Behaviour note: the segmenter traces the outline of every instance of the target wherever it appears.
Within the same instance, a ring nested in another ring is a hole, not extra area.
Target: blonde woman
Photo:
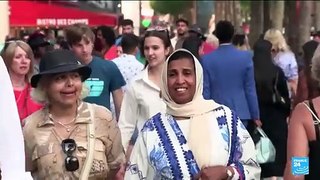
[[[298,68],[296,59],[294,53],[292,52],[287,44],[285,39],[283,35],[279,30],[275,29],[270,29],[264,34],[264,39],[270,41],[272,44],[272,54],[274,59],[274,63],[281,68],[284,72],[288,82],[289,86],[289,90],[291,97],[295,97],[297,88],[298,80]]]
[[[33,68],[34,58],[32,50],[28,44],[22,41],[18,40],[14,40],[10,41],[7,41],[4,48],[1,53],[1,55],[8,70],[10,78],[12,83],[19,115],[21,121],[22,120],[34,112],[42,108],[42,105],[32,100],[30,93],[32,88],[30,84],[30,79],[33,74]]]

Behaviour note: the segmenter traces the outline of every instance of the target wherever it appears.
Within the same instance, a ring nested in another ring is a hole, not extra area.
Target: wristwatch
[[[232,179],[234,175],[233,170],[232,172],[228,166],[227,168],[226,168],[227,180],[231,180]]]

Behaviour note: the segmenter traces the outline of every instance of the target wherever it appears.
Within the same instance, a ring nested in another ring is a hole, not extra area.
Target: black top
[[[307,175],[305,176],[305,180],[319,180],[320,178],[320,164],[319,166],[320,158],[320,142],[319,123],[317,119],[318,118],[319,120],[319,118],[314,108],[314,106],[312,100],[309,100],[309,106],[310,108],[317,117],[317,118],[312,115],[314,123],[314,126],[316,134],[316,140],[310,141],[309,142],[309,175]]]

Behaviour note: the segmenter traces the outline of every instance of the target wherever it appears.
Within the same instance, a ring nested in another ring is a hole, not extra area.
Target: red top
[[[106,60],[112,60],[116,58],[117,56],[118,58],[117,51],[117,47],[114,45],[112,46],[111,47],[105,54],[104,57]]]
[[[215,50],[216,50],[217,47],[215,47],[212,45],[206,42],[204,42],[203,45],[203,51],[204,55],[212,52]]]
[[[20,121],[21,121],[30,115],[34,112],[42,108],[43,107],[41,104],[37,103],[31,99],[30,93],[31,89],[31,85],[29,83],[22,91],[14,90],[15,97],[17,105],[18,113],[19,113]]]

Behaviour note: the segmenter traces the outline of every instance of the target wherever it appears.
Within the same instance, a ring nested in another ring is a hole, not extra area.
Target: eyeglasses
[[[67,171],[76,171],[79,167],[79,163],[78,158],[72,155],[75,151],[77,147],[75,140],[71,139],[64,139],[61,144],[63,151],[67,156],[65,159],[65,166]]]

